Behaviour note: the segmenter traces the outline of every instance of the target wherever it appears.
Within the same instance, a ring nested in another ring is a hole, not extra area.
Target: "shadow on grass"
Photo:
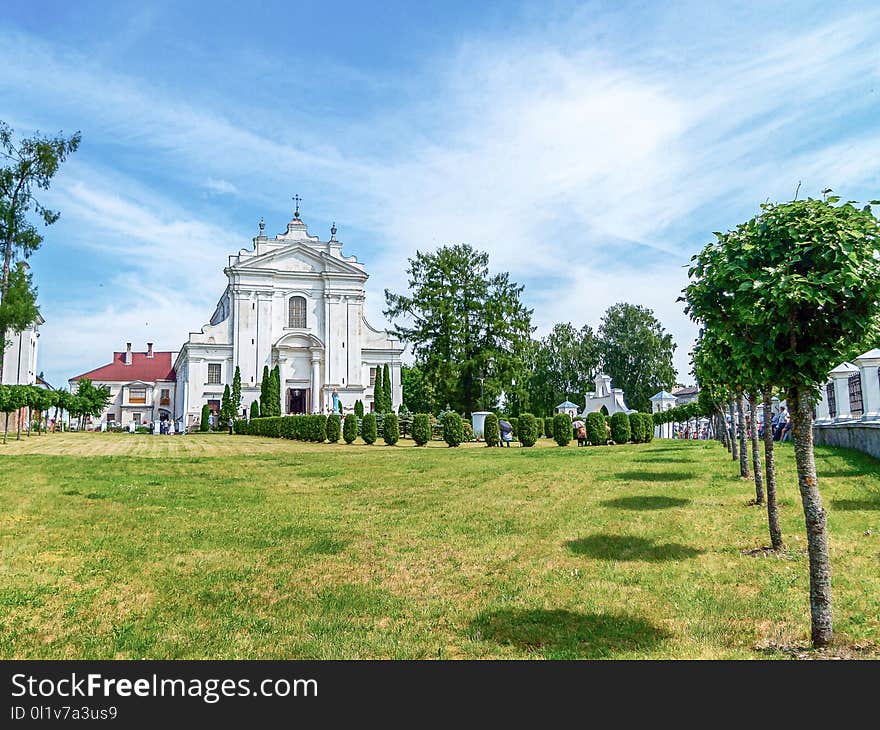
[[[655,472],[644,470],[631,470],[614,474],[614,478],[618,480],[627,481],[661,482],[684,481],[692,479],[696,476],[692,472],[676,471]]]
[[[672,463],[681,464],[698,463],[697,461],[691,458],[684,456],[679,457],[675,456],[660,456],[656,457],[651,457],[635,458],[629,459],[630,462],[637,463],[651,464],[658,463]]]
[[[691,504],[692,500],[688,499],[653,495],[642,495],[636,496],[624,497],[601,502],[602,506],[621,509],[636,510],[658,510],[684,506]]]
[[[649,650],[671,636],[668,632],[641,618],[619,614],[586,614],[563,610],[527,610],[506,609],[480,614],[471,624],[470,629],[480,638],[504,645],[512,645],[524,650],[540,650],[548,658],[563,659],[611,657],[618,653]]]
[[[832,509],[847,511],[880,511],[880,494],[866,499],[833,499],[831,503]]]
[[[645,538],[622,535],[596,534],[588,537],[567,541],[564,545],[574,554],[587,556],[598,559],[622,561],[644,561],[657,562],[690,559],[700,554],[704,551],[677,543],[665,543],[659,544]]]

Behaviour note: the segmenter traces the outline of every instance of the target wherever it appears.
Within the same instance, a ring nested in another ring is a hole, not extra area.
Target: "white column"
[[[311,352],[311,377],[312,413],[320,413],[323,409],[322,405],[323,401],[321,390],[320,365],[321,352],[316,350]]]
[[[823,423],[831,421],[827,393],[827,389],[826,384],[823,384],[820,389],[820,398],[817,403],[816,408],[816,423]],[[768,424],[771,421],[767,420]]]
[[[848,381],[850,376],[858,370],[854,367],[845,363],[831,371],[830,376],[833,382],[837,412],[835,420],[840,421],[850,420],[851,418]]]
[[[880,419],[880,376],[878,372],[880,368],[880,349],[875,348],[861,355],[853,361],[859,369],[861,374],[861,382],[863,402],[863,420],[869,420]]]

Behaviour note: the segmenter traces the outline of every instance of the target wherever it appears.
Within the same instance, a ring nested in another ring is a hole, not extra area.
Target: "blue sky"
[[[225,284],[225,256],[249,245],[262,215],[270,235],[282,231],[292,212],[291,196],[299,192],[310,232],[325,236],[335,220],[346,253],[368,263],[368,316],[380,323],[384,288],[402,289],[407,256],[445,243],[468,242],[489,252],[492,268],[508,270],[523,284],[540,333],[559,320],[596,326],[605,308],[619,300],[649,305],[677,339],[680,380],[690,382],[688,355],[694,332],[677,302],[689,257],[712,236],[752,215],[764,199],[791,199],[800,180],[802,196],[829,188],[856,201],[878,197],[880,146],[880,10],[875,3],[543,2],[329,3],[7,2],[0,18],[0,117],[23,133],[82,130],[83,143],[44,199],[63,213],[32,261],[44,316],[40,366],[53,384],[103,363],[127,341],[173,350],[207,321]]]

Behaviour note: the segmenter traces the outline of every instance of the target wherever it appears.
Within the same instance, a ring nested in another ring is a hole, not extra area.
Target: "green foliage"
[[[593,381],[600,364],[600,350],[598,340],[591,327],[585,326],[578,330],[570,323],[560,323],[555,325],[548,335],[535,345],[531,352],[528,386],[531,407],[535,412],[552,415],[557,405],[575,395],[580,396],[594,389]]]
[[[327,440],[331,443],[338,443],[341,433],[341,416],[335,413],[328,416],[326,422],[326,434]]]
[[[403,404],[410,413],[436,413],[436,399],[433,387],[419,366],[405,366],[400,367],[403,392]]]
[[[70,412],[80,417],[89,416],[96,418],[102,414],[110,403],[111,397],[109,387],[105,386],[96,387],[89,378],[82,378],[77,383],[77,389],[75,394],[74,407]]]
[[[499,420],[496,414],[492,413],[488,413],[485,418],[484,425],[484,440],[487,446],[494,447],[499,445],[500,441],[500,437]]]
[[[244,435],[249,433],[249,427],[247,419],[236,419],[233,426],[233,430],[236,435]]]
[[[6,293],[0,304],[0,342],[4,339],[5,334],[22,331],[35,322],[39,314],[36,302],[37,291],[32,282],[32,275],[22,261],[10,268]]]
[[[539,439],[543,437],[545,432],[545,419],[542,417],[536,417],[536,424],[537,438]]]
[[[599,330],[599,337],[604,371],[612,377],[614,387],[623,389],[629,406],[638,410],[650,409],[650,397],[659,390],[671,388],[675,380],[675,370],[673,366],[673,353],[676,346],[671,335],[667,333],[650,309],[625,303],[618,303],[609,308],[604,314]]]
[[[272,370],[270,374],[270,386],[269,390],[270,400],[269,404],[271,416],[281,416],[280,368],[277,364]]]
[[[698,400],[683,404],[664,411],[660,411],[650,414],[653,424],[674,423],[682,423],[692,419],[710,415],[704,411],[703,403]]]
[[[390,412],[385,414],[383,422],[383,427],[382,431],[384,440],[386,444],[391,446],[396,445],[399,440],[400,435],[398,418],[396,414]]]
[[[264,365],[260,386],[260,393],[259,404],[261,417],[267,417],[272,415],[269,404],[271,399],[270,393],[271,389],[271,378],[268,366]]]
[[[390,370],[387,362],[383,367],[383,379],[382,383],[383,387],[383,413],[389,413],[393,411],[392,387]]]
[[[378,435],[377,428],[377,421],[376,414],[371,412],[364,415],[361,425],[362,438],[367,445],[372,445],[376,440]]]
[[[249,422],[248,433],[252,435],[276,438],[280,438],[282,434],[281,428],[282,424],[282,417],[260,417]]]
[[[230,396],[230,411],[234,418],[239,419],[241,412],[242,401],[241,378],[240,367],[236,365]]]
[[[373,407],[375,413],[384,413],[386,410],[384,403],[383,372],[381,366],[377,366],[376,369],[373,392]]]
[[[456,447],[460,445],[464,439],[464,431],[462,418],[455,411],[449,411],[443,415],[442,421],[443,427],[443,440],[451,447]]]
[[[227,428],[228,420],[233,417],[230,388],[228,384],[226,384],[221,399],[221,405],[219,413],[219,418],[218,429],[223,430]]]
[[[554,438],[554,426],[555,416],[551,416],[544,419],[544,436],[549,439],[550,438]]]
[[[650,443],[653,439],[654,435],[654,422],[651,413],[644,413],[640,415],[643,422],[643,434],[646,443]]]
[[[484,378],[485,404],[496,402],[503,389],[515,401],[514,413],[520,401],[510,383],[515,379],[519,383],[524,382],[524,366],[531,333],[531,311],[521,304],[522,287],[510,281],[508,274],[489,275],[488,255],[467,245],[444,246],[434,252],[418,253],[408,262],[408,294],[394,294],[386,290],[386,316],[397,323],[393,334],[410,345],[420,369],[435,390],[437,402],[447,404],[454,410],[469,413],[479,410],[480,378]]]
[[[630,421],[628,415],[623,412],[616,412],[610,417],[611,437],[616,444],[625,444],[629,442],[631,436]]]
[[[518,417],[511,416],[507,419],[511,425],[513,430],[512,431],[512,437],[518,439],[519,434],[518,431],[519,421]]]
[[[343,423],[343,438],[346,444],[352,444],[357,437],[358,427],[358,420],[356,414],[346,414]]]
[[[432,434],[430,415],[422,413],[414,416],[412,426],[412,436],[417,446],[423,446],[431,440]]]
[[[364,406],[362,401],[359,399],[355,401],[354,409],[354,413],[358,419],[362,419],[364,415]]]
[[[585,420],[587,439],[591,445],[606,445],[608,440],[605,417],[599,412],[593,412],[588,414]]]
[[[533,447],[537,440],[539,435],[537,420],[533,414],[529,413],[523,413],[519,418],[518,425],[519,431],[518,438],[523,447]]]
[[[202,432],[206,432],[210,431],[210,417],[211,413],[210,408],[208,404],[203,404],[201,411],[200,423],[199,430]]]
[[[631,439],[634,443],[645,443],[648,439],[646,431],[649,428],[653,428],[653,420],[649,414],[639,413],[631,413],[628,417],[630,425]],[[647,422],[644,416],[648,416]]]
[[[251,402],[250,411],[250,417],[251,419],[260,417],[259,402],[255,400]]]
[[[553,418],[553,437],[558,445],[563,447],[568,445],[572,438],[572,421],[569,415],[565,413],[557,413]]]

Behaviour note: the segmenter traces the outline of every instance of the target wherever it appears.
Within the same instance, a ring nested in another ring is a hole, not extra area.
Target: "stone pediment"
[[[298,242],[282,246],[252,257],[241,259],[232,268],[239,271],[262,271],[302,273],[333,273],[345,275],[353,275],[363,279],[368,278],[361,268],[317,250],[304,243]]]

